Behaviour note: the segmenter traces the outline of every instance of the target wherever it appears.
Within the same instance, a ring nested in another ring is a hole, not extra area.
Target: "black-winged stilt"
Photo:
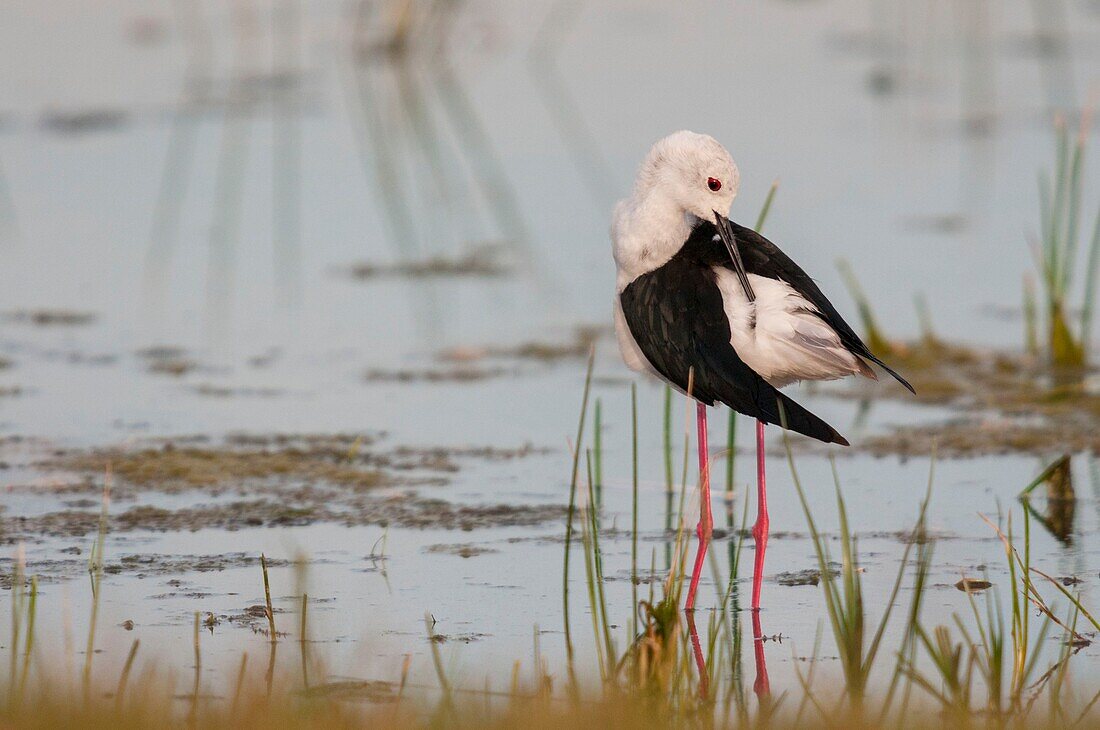
[[[752,609],[759,610],[763,566],[768,536],[764,440],[765,423],[777,424],[827,443],[849,444],[834,428],[777,390],[799,380],[831,380],[855,374],[878,379],[866,361],[878,364],[912,392],[908,382],[875,357],[810,278],[797,264],[764,237],[727,219],[739,186],[739,171],[727,150],[712,137],[681,130],[655,143],[641,165],[632,194],[615,207],[611,234],[617,270],[616,332],[623,358],[630,368],[653,375],[696,400],[701,500],[697,551],[685,609],[694,610],[696,592],[713,527],[710,502],[706,407],[720,403],[756,419],[758,514],[752,532],[755,544]]]

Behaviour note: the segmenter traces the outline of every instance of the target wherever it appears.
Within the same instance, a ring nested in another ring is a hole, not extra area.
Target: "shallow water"
[[[627,191],[637,161],[654,139],[677,127],[710,132],[728,145],[742,169],[742,190],[731,217],[751,224],[773,178],[782,182],[765,231],[819,280],[844,314],[855,315],[833,262],[848,258],[891,335],[916,334],[913,295],[925,294],[940,336],[1015,350],[1021,344],[1020,280],[1031,265],[1025,239],[1039,219],[1035,176],[1052,158],[1051,108],[1076,106],[1100,66],[1100,15],[1091,4],[1066,3],[1065,28],[1050,20],[1048,52],[1037,51],[1030,4],[917,5],[901,10],[847,1],[734,5],[475,3],[417,29],[407,56],[385,56],[386,14],[371,10],[357,27],[343,2],[304,7],[298,30],[272,44],[270,7],[206,3],[184,18],[142,3],[29,6],[0,22],[0,241],[0,310],[94,313],[91,324],[0,322],[0,394],[0,434],[44,441],[3,444],[4,522],[62,508],[55,486],[72,475],[34,466],[49,450],[134,445],[158,437],[386,432],[386,446],[545,446],[550,452],[498,463],[464,459],[443,485],[416,489],[459,504],[564,504],[568,499],[569,449],[581,396],[584,360],[487,357],[468,364],[491,378],[423,383],[423,373],[455,370],[436,354],[452,348],[571,342],[576,325],[608,325],[613,269],[606,232],[610,205]],[[309,558],[310,631],[335,673],[395,680],[407,652],[419,682],[432,683],[423,613],[436,617],[435,632],[459,638],[443,647],[463,678],[507,677],[516,658],[529,662],[535,626],[547,655],[561,659],[561,519],[530,526],[455,530],[329,525],[110,534],[106,555],[202,556],[229,553]],[[107,574],[99,644],[108,677],[138,636],[145,660],[187,668],[194,611],[235,614],[263,599],[255,565],[198,573],[185,569],[188,557],[164,574]],[[938,462],[929,524],[939,535],[929,622],[969,609],[965,595],[948,586],[987,565],[992,582],[1005,581],[1001,546],[977,514],[1020,513],[1014,496],[1043,465],[1029,456]],[[864,559],[870,606],[882,606],[924,488],[930,463],[837,453],[837,464]],[[629,525],[629,381],[609,338],[599,341],[595,388],[606,414],[604,526]],[[80,565],[95,535],[35,539],[24,546],[30,571],[55,569],[61,580],[43,586],[42,626],[72,626],[79,648],[90,598]],[[791,653],[809,654],[822,611],[820,590],[768,583],[764,624],[773,687],[793,686]],[[1071,543],[1034,530],[1034,560],[1054,575],[1077,575],[1087,604],[1100,564],[1090,542],[1098,518],[1091,464],[1082,456],[1074,464],[1079,499]],[[665,565],[660,389],[641,386],[641,562]],[[813,567],[812,549],[785,464],[772,457],[770,574]],[[882,401],[860,422],[856,403],[802,390],[797,396],[854,440],[897,423],[935,422],[949,411]],[[348,267],[458,257],[495,243],[511,275],[353,278]],[[213,687],[242,650],[266,654],[264,638],[225,621],[202,639]],[[796,456],[819,526],[836,528],[830,463],[816,452]],[[608,597],[623,625],[629,616],[629,535],[606,535]],[[296,568],[272,570],[280,626],[296,626]],[[209,495],[149,493],[137,501],[172,509],[216,500]],[[738,459],[737,515],[751,474],[748,452]],[[427,548],[461,543],[493,551],[466,558]],[[574,623],[584,627],[582,576],[576,565]],[[404,372],[411,382],[363,378],[368,371]],[[182,350],[160,360],[140,354],[154,345]],[[714,449],[724,440],[723,417],[714,416]],[[385,560],[367,558],[385,532]],[[727,544],[714,548],[723,572]]]

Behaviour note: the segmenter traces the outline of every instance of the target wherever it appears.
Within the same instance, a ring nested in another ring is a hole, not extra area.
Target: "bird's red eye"
[[[716,178],[710,177],[707,182],[710,190],[716,192],[720,190],[722,186],[722,182]]]

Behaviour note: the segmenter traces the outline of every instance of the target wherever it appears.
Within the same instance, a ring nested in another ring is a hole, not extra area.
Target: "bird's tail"
[[[758,404],[765,422],[782,426],[787,429],[827,443],[834,443],[845,446],[849,445],[848,440],[826,422],[781,392],[773,388],[771,394],[762,392]]]
[[[913,394],[916,394],[915,390],[911,384],[902,376],[897,372],[887,365],[880,359],[874,355],[868,352],[865,356],[885,370],[889,374]]]

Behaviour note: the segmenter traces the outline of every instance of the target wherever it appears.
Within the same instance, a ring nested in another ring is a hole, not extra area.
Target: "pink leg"
[[[767,507],[765,468],[764,421],[757,420],[757,466],[758,488],[758,516],[752,530],[755,546],[754,569],[751,607],[753,611],[758,611],[760,607],[760,596],[762,584],[764,561],[767,544],[769,528],[769,521]]]
[[[699,522],[697,528],[697,534],[699,545],[694,565],[685,609],[692,612],[695,607],[695,598],[713,528],[709,479],[709,461],[707,437],[707,421],[706,406],[702,403],[697,403],[698,456],[699,460],[701,501]]]

